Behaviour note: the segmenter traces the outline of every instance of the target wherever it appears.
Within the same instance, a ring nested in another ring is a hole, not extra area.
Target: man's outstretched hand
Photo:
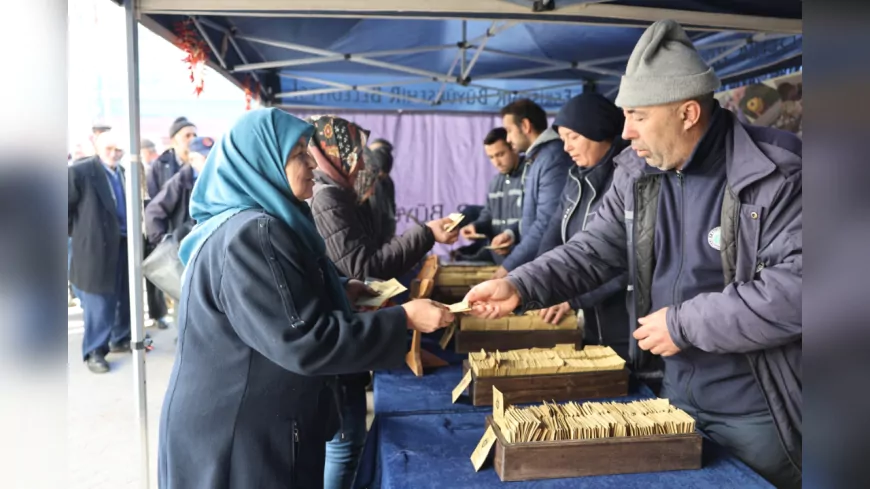
[[[471,314],[477,317],[489,319],[496,319],[504,317],[512,313],[520,304],[521,299],[517,290],[512,283],[505,279],[497,279],[484,282],[472,288],[466,296],[465,299],[472,308]]]

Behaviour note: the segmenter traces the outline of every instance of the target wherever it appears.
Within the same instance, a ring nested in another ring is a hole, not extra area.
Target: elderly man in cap
[[[95,138],[96,155],[78,162],[68,168],[68,219],[73,253],[70,268],[70,280],[81,303],[84,313],[85,331],[82,344],[82,355],[88,369],[94,373],[104,373],[109,371],[106,354],[130,352],[130,321],[127,267],[127,228],[126,199],[124,183],[125,173],[117,158],[118,143],[112,131],[105,131]]]
[[[179,171],[184,164],[188,162],[189,144],[196,136],[196,126],[184,117],[179,117],[172,124],[169,131],[170,147],[159,156],[150,166],[147,176],[147,189],[149,198],[154,198],[169,179]]]
[[[172,234],[179,244],[190,231],[196,222],[190,217],[189,207],[192,191],[195,181],[205,165],[206,159],[214,144],[214,139],[207,137],[197,137],[191,141],[189,148],[189,164],[183,165],[179,172],[170,179],[159,193],[150,201],[145,210],[145,219],[146,234],[150,243],[155,245],[161,242],[167,234]]]
[[[658,21],[646,30],[632,53],[616,101],[627,116],[622,136],[633,146],[618,157],[612,185],[587,228],[564,245],[513,271],[506,279],[487,282],[472,289],[467,297],[480,317],[500,317],[513,311],[551,306],[596,288],[627,271],[631,322],[630,361],[635,371],[649,371],[658,357],[665,361],[663,395],[693,415],[700,429],[778,487],[801,487],[802,203],[802,144],[793,134],[769,128],[745,126],[711,97],[721,82],[703,60],[680,25],[673,21]]]
[[[185,117],[178,117],[171,126],[169,132],[171,146],[149,165],[145,178],[147,194],[146,202],[154,198],[172,177],[179,172],[183,165],[189,162],[189,144],[196,136],[196,126]],[[168,313],[165,297],[163,293],[149,281],[146,281],[146,288],[149,316],[160,330],[169,328]],[[146,258],[154,249],[150,242],[145,247],[144,254]]]

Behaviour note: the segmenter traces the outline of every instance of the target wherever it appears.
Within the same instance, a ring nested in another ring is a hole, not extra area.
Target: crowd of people
[[[457,250],[456,259],[497,263],[493,279],[474,287],[466,298],[476,316],[492,318],[533,310],[555,324],[570,311],[579,311],[585,343],[608,345],[629,361],[634,373],[695,418],[699,429],[777,486],[801,486],[801,141],[791,133],[745,125],[713,98],[721,83],[676,22],[659,21],[645,31],[631,55],[615,103],[598,93],[584,93],[566,102],[550,126],[545,111],[531,100],[517,100],[501,110],[503,127],[492,129],[482,146],[498,173],[489,184],[484,208],[474,222],[454,231],[449,217],[421,223],[396,236],[392,144],[383,140],[369,141],[369,132],[352,121],[329,115],[302,120],[275,108],[248,112],[219,140],[197,136],[195,125],[180,117],[170,128],[171,148],[147,158],[146,252],[172,235],[185,268],[180,299],[176,305],[177,353],[160,420],[159,478],[161,487],[351,487],[365,437],[367,372],[402,365],[410,329],[430,334],[455,320],[445,305],[419,299],[373,311],[356,311],[356,300],[375,293],[364,281],[405,276],[439,243],[454,244],[460,236],[490,244]],[[127,229],[118,145],[109,130],[96,137],[96,154],[69,167],[69,213],[72,248],[70,279],[85,311],[84,361],[93,372],[108,372],[107,352],[130,351],[125,240],[139,234]]]

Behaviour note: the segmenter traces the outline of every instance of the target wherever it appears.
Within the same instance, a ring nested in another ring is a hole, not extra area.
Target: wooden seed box
[[[433,299],[449,302],[456,302],[461,301],[472,287],[490,279],[497,269],[497,266],[475,264],[470,262],[466,264],[444,264],[440,265],[434,279]]]
[[[477,352],[481,350],[490,351],[500,350],[502,351],[531,348],[552,348],[560,344],[574,344],[576,349],[582,349],[582,330],[574,329],[532,330],[502,331],[498,330],[457,330],[454,339],[456,352],[461,353]]]
[[[605,475],[701,469],[702,464],[702,438],[700,434],[660,435],[645,437],[625,437],[589,440],[575,440],[508,444],[492,418],[488,415],[487,424],[492,426],[496,436],[494,451],[494,468],[501,481],[519,481]]]
[[[485,406],[492,405],[493,385],[503,394],[506,405],[530,403],[539,403],[545,401],[566,401],[620,397],[628,395],[629,379],[629,370],[624,368],[620,370],[609,370],[585,372],[514,376],[478,377],[472,372],[472,382],[469,388],[469,395],[474,406]],[[468,368],[467,359],[463,364],[463,375]]]

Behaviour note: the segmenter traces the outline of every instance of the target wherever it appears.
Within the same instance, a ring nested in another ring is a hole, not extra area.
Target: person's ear
[[[700,120],[702,111],[700,103],[696,100],[690,100],[681,104],[678,110],[678,115],[683,126],[684,130],[688,130],[695,126]]]
[[[525,118],[521,120],[521,128],[523,133],[526,134],[530,134],[532,131],[532,126],[530,120],[526,118]]]

